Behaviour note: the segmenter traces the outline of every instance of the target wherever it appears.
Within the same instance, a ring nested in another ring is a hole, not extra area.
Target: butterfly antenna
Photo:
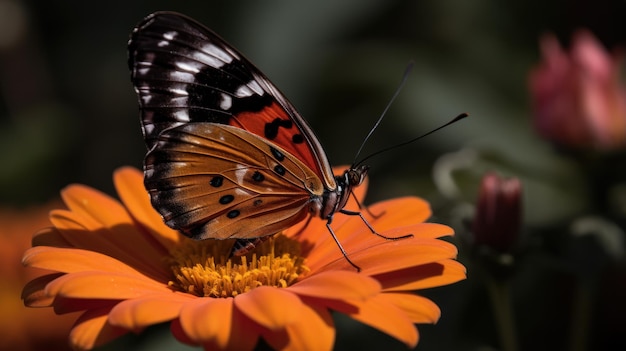
[[[469,116],[470,115],[466,113],[462,113],[457,116],[448,122],[432,130],[417,137],[395,145],[379,150],[367,156],[354,164],[353,167],[356,167],[371,158],[382,153],[398,148],[405,146],[425,137],[439,130],[459,121]]]
[[[364,139],[357,152],[355,156],[353,161],[353,165],[355,165],[356,161],[365,145],[373,133],[377,128],[385,116],[390,107],[399,94],[406,82],[410,73],[414,66],[414,62],[412,60],[407,66],[403,75],[401,82],[394,93],[381,115]]]

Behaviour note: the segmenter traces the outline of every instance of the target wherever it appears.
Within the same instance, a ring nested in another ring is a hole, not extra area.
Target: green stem
[[[508,280],[502,281],[497,281],[492,278],[487,278],[487,285],[491,298],[494,314],[495,321],[498,329],[498,333],[500,337],[501,349],[503,351],[517,351],[518,347],[517,343],[516,330],[513,315],[513,311],[511,299],[511,287]]]
[[[592,311],[592,306],[591,302],[594,294],[593,291],[592,284],[590,284],[589,279],[581,278],[579,281],[575,294],[573,302],[573,312],[572,321],[570,327],[570,344],[569,350],[574,351],[582,351],[587,349],[589,326],[589,322]]]

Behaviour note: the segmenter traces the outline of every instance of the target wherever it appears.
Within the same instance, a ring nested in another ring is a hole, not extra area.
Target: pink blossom
[[[533,106],[535,127],[541,135],[559,145],[575,148],[593,148],[603,150],[610,150],[622,147],[626,144],[626,89],[619,79],[621,58],[610,55],[590,32],[582,30],[574,34],[571,47],[569,52],[564,51],[553,34],[542,37],[540,43],[543,60],[540,65],[533,69],[530,75],[530,89]]]

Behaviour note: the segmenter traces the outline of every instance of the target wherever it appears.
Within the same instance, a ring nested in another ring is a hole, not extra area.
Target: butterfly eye
[[[357,186],[361,184],[365,179],[367,175],[369,168],[368,166],[362,165],[357,168],[346,171],[345,175],[347,178],[348,183],[352,186]]]

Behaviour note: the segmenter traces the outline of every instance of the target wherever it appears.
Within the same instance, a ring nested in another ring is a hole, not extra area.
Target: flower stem
[[[491,298],[494,314],[499,336],[500,336],[501,350],[506,351],[517,351],[517,343],[516,330],[513,316],[513,312],[511,300],[511,288],[509,280],[498,280],[491,278],[487,278],[487,285]]]
[[[592,310],[592,306],[591,302],[594,294],[592,286],[587,279],[581,278],[576,289],[573,304],[573,315],[572,322],[570,326],[570,344],[569,350],[574,351],[582,351],[587,349],[588,334],[589,328],[589,321]]]

